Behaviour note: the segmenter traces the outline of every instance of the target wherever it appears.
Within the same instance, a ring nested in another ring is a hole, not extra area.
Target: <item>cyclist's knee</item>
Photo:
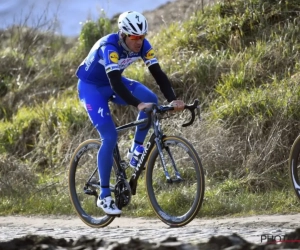
[[[100,135],[102,140],[103,140],[103,144],[110,145],[113,147],[114,147],[116,143],[118,138],[118,134],[114,125],[110,124],[104,124],[106,125],[98,126],[97,129]]]
[[[158,98],[156,94],[149,90],[147,93],[148,94],[144,96],[144,98],[140,99],[144,102],[156,103],[157,104],[158,102]]]
[[[152,91],[152,95],[150,96],[151,100],[148,102],[156,103],[157,104],[158,103],[158,99],[157,95],[155,95]]]
[[[140,99],[141,101],[145,102],[158,103],[158,98],[155,93],[150,90],[150,89],[143,85],[139,83],[136,87],[134,91],[133,90],[133,95]]]
[[[101,137],[103,140],[107,140],[112,142],[116,142],[117,140],[117,133],[115,132],[112,133],[112,132],[108,134],[105,134],[101,135]]]

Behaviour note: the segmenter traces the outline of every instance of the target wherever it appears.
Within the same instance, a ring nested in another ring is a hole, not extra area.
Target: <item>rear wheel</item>
[[[289,170],[292,186],[298,199],[300,200],[300,156],[300,136],[298,136],[294,142],[291,149],[289,157]]]
[[[97,159],[98,151],[101,145],[101,141],[92,139],[85,141],[78,146],[73,155],[70,163],[69,174],[69,192],[71,201],[80,219],[86,224],[91,227],[99,228],[107,226],[113,221],[115,217],[105,214],[101,208],[97,207],[96,203],[100,190],[100,185],[97,164]],[[113,195],[114,191],[114,187],[116,183],[116,178],[115,174],[116,164],[114,159],[114,164],[112,168],[110,181],[110,185]]]
[[[152,207],[159,219],[171,227],[180,227],[189,223],[197,214],[202,205],[204,194],[205,180],[203,168],[199,157],[192,145],[186,140],[180,137],[172,136],[163,138],[163,155],[168,174],[165,174],[157,146],[155,146],[150,153],[147,167],[146,168],[146,185],[148,197]]]

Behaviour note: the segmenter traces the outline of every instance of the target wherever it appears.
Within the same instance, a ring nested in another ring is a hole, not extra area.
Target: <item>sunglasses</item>
[[[127,35],[130,40],[143,40],[145,37],[145,35]]]

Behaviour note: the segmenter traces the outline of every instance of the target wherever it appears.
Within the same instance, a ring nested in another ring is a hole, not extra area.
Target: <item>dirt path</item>
[[[183,242],[206,242],[213,236],[227,236],[236,233],[249,242],[257,244],[264,240],[264,234],[276,236],[285,234],[294,231],[299,225],[300,214],[295,214],[291,215],[271,215],[236,218],[200,219],[196,219],[186,226],[181,228],[170,228],[159,220],[155,219],[133,218],[125,218],[127,217],[116,218],[107,228],[96,229],[88,227],[77,217],[59,217],[55,216],[41,217],[12,216],[0,217],[0,242],[6,241],[24,236],[30,234],[51,236],[55,238],[77,239],[81,236],[85,236],[93,238],[102,238],[108,241],[126,241],[130,238],[138,238],[142,240],[146,240],[153,241],[171,236]]]

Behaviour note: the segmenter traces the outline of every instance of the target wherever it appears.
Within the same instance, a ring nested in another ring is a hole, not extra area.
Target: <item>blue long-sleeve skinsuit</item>
[[[130,64],[141,58],[148,67],[158,63],[153,51],[152,47],[147,39],[144,39],[141,51],[136,53],[125,50],[120,42],[120,37],[119,33],[112,33],[98,40],[92,48],[88,55],[78,68],[76,74],[79,79],[78,84],[78,95],[88,114],[91,121],[99,133],[102,139],[102,145],[99,151],[97,160],[101,186],[100,199],[110,195],[109,183],[110,175],[113,162],[113,151],[117,141],[117,134],[115,125],[112,119],[108,103],[113,94],[117,97],[112,100],[116,104],[127,105],[127,103],[117,94],[113,90],[108,75],[110,72],[117,71],[123,72]],[[142,84],[136,81],[126,78],[122,76],[121,81],[128,89],[134,97],[143,102],[157,103],[157,96],[150,90]],[[137,127],[134,139],[136,145],[142,144],[148,131],[144,130],[140,131]],[[168,87],[166,91],[163,91],[169,101],[175,100],[175,95],[171,87]],[[145,118],[145,112],[140,112],[137,119],[141,119]]]

